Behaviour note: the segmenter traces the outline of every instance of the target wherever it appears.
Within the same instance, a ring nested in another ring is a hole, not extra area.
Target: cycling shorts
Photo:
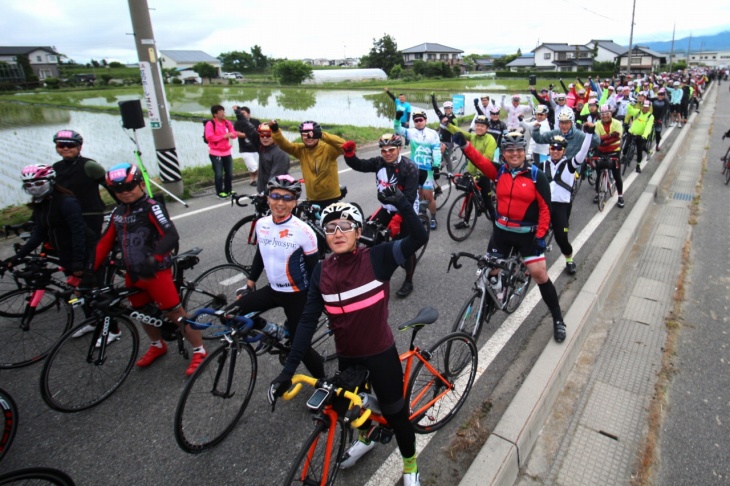
[[[434,190],[435,182],[433,176],[433,170],[425,170],[419,169],[419,189],[428,190]]]
[[[129,296],[128,299],[133,308],[139,308],[153,301],[162,311],[167,311],[175,307],[180,304],[180,300],[179,295],[174,283],[171,268],[167,268],[156,272],[154,277],[150,279],[140,279],[133,283],[128,273],[125,278],[125,286],[128,288],[135,288],[143,290],[143,292]]]
[[[545,261],[545,257],[544,253],[536,257],[533,246],[535,238],[535,233],[513,233],[494,226],[494,229],[488,245],[488,252],[491,254],[497,254],[504,257],[510,254],[513,249],[519,252],[526,264],[535,263],[541,261]]]
[[[679,104],[670,104],[670,113],[679,113],[681,109],[681,105]]]

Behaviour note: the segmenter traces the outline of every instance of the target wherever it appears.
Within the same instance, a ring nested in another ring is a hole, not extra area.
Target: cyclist
[[[334,336],[340,371],[358,364],[369,369],[369,378],[383,414],[393,429],[404,464],[404,486],[420,485],[416,461],[415,434],[409,420],[409,406],[404,397],[403,371],[388,320],[388,308],[391,277],[397,268],[427,242],[428,236],[410,202],[395,185],[390,185],[378,193],[379,202],[397,207],[410,234],[403,239],[380,244],[370,248],[357,248],[364,218],[357,207],[347,203],[336,203],[324,209],[321,222],[327,236],[327,242],[334,253],[318,264],[313,273],[307,301],[291,351],[279,376],[271,382],[267,396],[272,405],[291,385],[291,379],[314,333],[319,317],[324,310],[329,316]],[[367,440],[367,431],[361,431],[358,438],[345,453],[341,467],[350,467],[376,444]]]
[[[566,328],[560,308],[557,292],[548,274],[545,256],[546,243],[545,238],[550,226],[550,206],[551,198],[549,182],[544,172],[530,165],[526,158],[526,144],[524,135],[520,132],[509,132],[503,136],[501,150],[502,157],[506,163],[496,163],[483,156],[460,135],[453,137],[454,143],[462,147],[467,157],[488,177],[496,182],[497,210],[497,218],[488,248],[490,254],[508,255],[513,249],[521,254],[527,267],[552,315],[554,338],[557,342],[563,342],[566,336]],[[585,140],[581,138],[581,147]]]
[[[150,306],[153,301],[171,322],[177,323],[180,318],[186,316],[173,280],[171,252],[179,240],[178,234],[163,205],[146,195],[140,170],[135,164],[121,163],[112,167],[107,174],[106,183],[114,191],[121,202],[112,212],[112,219],[97,246],[94,269],[98,269],[110,252],[115,242],[121,249],[126,270],[125,283],[126,288],[136,288],[144,291],[129,297],[130,305],[144,314],[156,311]],[[148,350],[136,363],[136,367],[147,367],[167,352],[167,346],[161,337],[160,328],[144,324],[143,328],[151,342]],[[185,373],[191,376],[207,355],[203,344],[201,331],[186,328],[182,330],[194,348],[190,364]],[[112,342],[120,339],[122,333],[110,331],[106,342]]]
[[[529,88],[532,96],[537,100],[539,105],[546,106],[548,110],[546,116],[546,120],[548,121],[549,129],[553,129],[554,113],[551,102],[548,88],[542,88],[539,95],[535,86],[530,86]],[[535,109],[537,114],[539,106]],[[550,85],[550,89],[552,89],[553,85]]]
[[[441,143],[442,161],[447,161],[447,170],[452,171],[450,162],[453,151],[453,144],[451,141],[451,134],[447,129],[439,128],[439,135]],[[453,103],[449,101],[443,102],[443,112],[440,110],[436,101],[435,93],[431,92],[431,97],[432,105],[439,121],[445,117],[448,118],[450,124],[456,125],[456,116],[453,112]]]
[[[590,137],[585,137],[578,155],[569,160],[564,155],[568,142],[560,135],[554,135],[549,143],[550,151],[550,158],[544,165],[544,171],[550,182],[551,196],[550,217],[555,239],[566,261],[566,270],[571,276],[578,271],[572,257],[573,249],[568,239],[569,221],[572,208],[573,185],[576,179],[575,172],[581,167],[589,151],[591,141]]]
[[[532,96],[528,96],[528,106],[520,104],[521,99],[520,95],[516,94],[512,96],[510,105],[505,104],[506,95],[502,95],[501,102],[501,106],[507,113],[507,123],[508,130],[512,131],[521,129],[520,122],[520,118],[533,113],[535,107],[533,101]]]
[[[678,125],[678,129],[682,127],[681,116],[681,102],[683,94],[679,81],[674,81],[671,87],[667,85],[666,89],[669,93],[670,97],[670,112],[673,126]]]
[[[116,201],[115,194],[106,186],[105,177],[106,173],[103,167],[95,161],[80,155],[83,144],[83,137],[78,132],[64,129],[56,133],[53,138],[57,152],[63,159],[54,163],[52,168],[55,172],[55,184],[63,186],[76,196],[83,212],[84,220],[89,229],[93,232],[96,238],[100,237],[102,230],[105,205],[99,193],[99,186],[104,187]]]
[[[399,154],[402,143],[401,137],[395,134],[388,133],[380,137],[378,144],[381,150],[381,156],[362,160],[355,155],[356,145],[354,141],[347,141],[343,146],[345,153],[345,161],[349,167],[359,172],[372,172],[376,174],[376,184],[378,193],[390,185],[395,185],[402,191],[417,213],[419,209],[418,192],[418,167],[409,159]],[[407,228],[402,228],[402,216],[393,205],[383,204],[369,219],[374,220],[387,229],[392,239],[399,239],[408,235]],[[406,277],[400,289],[396,293],[397,297],[405,298],[414,290],[412,280],[416,265],[416,255],[414,254],[405,262]]]
[[[302,191],[300,182],[287,174],[272,177],[267,184],[267,196],[271,214],[258,220],[256,224],[256,230],[258,245],[249,275],[245,286],[237,291],[239,298],[226,309],[240,315],[282,307],[286,316],[289,335],[294,337],[307,297],[311,273],[318,261],[318,250],[316,234],[308,225],[292,214]],[[321,378],[325,376],[322,358],[311,347],[304,352],[303,363],[314,377]],[[256,289],[255,285],[264,269],[269,283],[261,289]]]
[[[256,189],[258,193],[265,193],[268,182],[272,177],[280,175],[288,174],[291,164],[289,156],[278,147],[274,142],[272,138],[272,131],[268,124],[264,123],[255,126],[250,123],[251,122],[243,117],[237,121],[237,124],[246,135],[246,139],[251,141],[258,152],[258,172],[256,182]]]
[[[553,92],[551,88],[549,95],[549,98],[553,112],[553,117],[552,126],[554,130],[558,126],[559,122],[558,118],[561,112],[565,110],[570,110],[567,104],[567,93],[558,93],[553,96]]]
[[[502,134],[507,130],[507,126],[505,122],[501,120],[501,112],[500,108],[493,104],[489,109],[488,113],[489,117],[486,124],[486,132],[491,135],[494,141],[494,148],[490,156],[489,148],[485,148],[485,151],[480,150],[486,157],[493,158],[494,153],[500,145]],[[474,138],[469,141],[476,147],[480,144],[475,143],[476,139]],[[484,124],[484,118],[478,118],[474,122],[478,120],[480,124]],[[490,142],[486,139],[487,144]],[[481,132],[480,130],[477,135]]]
[[[395,105],[395,111],[401,113],[399,120],[402,127],[409,128],[410,126],[411,111],[412,111],[411,105],[406,100],[406,95],[400,92],[397,98],[391,93],[387,87],[383,89],[389,97],[394,101]]]
[[[533,128],[539,128],[540,133],[548,133],[551,129],[548,122],[548,115],[549,111],[547,105],[541,104],[536,107],[536,120],[531,123],[525,121],[521,122],[526,134],[531,132]],[[533,164],[544,170],[544,164],[548,159],[550,155],[549,148],[549,144],[545,144],[537,143],[532,139],[533,147],[532,151],[533,159]]]
[[[609,104],[604,104],[601,108],[601,121],[595,125],[595,130],[600,140],[597,150],[599,154],[610,154],[616,158],[616,163],[610,169],[615,181],[618,197],[617,205],[621,208],[625,206],[623,195],[623,185],[620,167],[621,141],[623,133],[623,127],[620,121],[613,119]],[[598,183],[595,184],[596,194],[593,200],[594,204],[599,202],[599,193],[600,188]],[[606,169],[602,167],[597,167],[596,180],[600,180],[601,172]]]
[[[496,106],[493,101],[490,104],[490,97],[486,95],[481,97],[481,106],[479,103],[479,99],[474,98],[474,105],[476,113],[473,118],[469,128],[469,132],[474,132],[477,117],[481,115],[488,116],[489,110]],[[439,117],[440,120],[443,117]]]
[[[652,112],[654,116],[655,150],[660,151],[660,144],[663,127],[663,122],[669,110],[669,104],[666,98],[666,92],[665,88],[660,88],[657,93],[657,97],[651,100],[652,102]]]
[[[300,124],[298,128],[302,139],[302,143],[292,143],[287,140],[279,129],[278,123],[272,120],[268,125],[273,133],[274,142],[285,152],[299,159],[306,187],[307,199],[322,208],[342,198],[340,190],[337,159],[343,152],[341,147],[345,140],[337,136],[324,131],[316,121],[306,121]]]
[[[80,280],[85,274],[84,270],[89,262],[90,256],[96,242],[96,236],[85,224],[80,203],[69,190],[56,182],[55,170],[45,165],[28,165],[21,170],[24,191],[33,197],[29,206],[32,210],[33,229],[30,237],[14,256],[5,261],[3,266],[11,267],[24,257],[28,255],[43,243],[49,244],[54,254],[58,256],[60,264],[72,285],[78,286]]]
[[[426,126],[427,116],[425,111],[419,109],[413,112],[413,118],[414,128],[405,128],[400,125],[400,111],[396,112],[394,123],[395,134],[405,137],[406,141],[410,141],[411,160],[416,164],[419,170],[419,194],[427,203],[430,216],[430,230],[436,230],[438,225],[436,218],[436,203],[433,195],[436,182],[440,177],[441,156],[439,135],[436,131]]]
[[[549,143],[550,139],[555,135],[562,135],[566,140],[568,144],[566,150],[565,157],[571,159],[576,156],[579,151],[585,137],[592,138],[591,146],[594,147],[598,145],[599,140],[596,134],[589,134],[581,131],[574,126],[575,115],[571,109],[563,109],[558,115],[558,128],[544,133],[540,132],[540,127],[533,128],[532,133],[532,139],[537,143]]]
[[[650,147],[646,146],[654,127],[654,118],[651,112],[652,104],[650,101],[646,100],[641,103],[640,108],[629,107],[628,114],[633,119],[629,128],[629,133],[632,135],[636,145],[637,159],[636,172],[641,174],[641,169],[640,165],[642,161],[642,157],[645,150],[650,154]]]

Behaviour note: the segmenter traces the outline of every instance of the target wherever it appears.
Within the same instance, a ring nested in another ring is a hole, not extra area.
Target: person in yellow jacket
[[[651,101],[647,100],[642,103],[640,108],[632,107],[628,107],[628,112],[631,116],[632,122],[628,132],[635,137],[634,138],[636,144],[637,158],[636,172],[641,174],[641,169],[640,165],[642,161],[643,152],[647,149],[647,153],[650,157],[650,146],[646,144],[653,132],[654,118],[651,112],[652,106]]]
[[[320,205],[321,210],[342,198],[339,181],[337,157],[343,154],[342,144],[346,141],[335,135],[323,131],[320,125],[313,121],[305,121],[299,125],[299,130],[303,143],[291,143],[282,134],[276,121],[272,120],[269,124],[274,142],[285,152],[297,158],[300,163],[305,184],[307,201]]]

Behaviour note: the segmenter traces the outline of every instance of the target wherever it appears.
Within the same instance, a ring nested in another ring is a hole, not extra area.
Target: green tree
[[[495,58],[493,62],[494,68],[500,70],[504,70],[509,63],[521,56],[521,51],[520,49],[514,54],[505,55],[499,58]]]
[[[380,40],[373,39],[373,46],[368,54],[361,59],[361,66],[369,68],[379,68],[389,74],[394,66],[403,63],[402,55],[398,51],[397,44],[394,38],[386,33]]]
[[[122,68],[125,66],[120,62],[116,61],[112,61],[107,65],[111,68]]]
[[[204,62],[200,62],[192,65],[192,70],[198,73],[201,78],[207,78],[209,81],[213,78],[218,76],[218,69],[212,65]]]
[[[247,52],[243,51],[232,51],[230,52],[222,53],[217,57],[222,63],[222,69],[227,72],[236,71],[241,72],[255,68],[256,64],[253,56]]]
[[[253,66],[258,70],[264,71],[268,67],[269,63],[269,59],[264,55],[260,46],[254,45],[250,50]]]
[[[403,70],[402,66],[398,64],[394,66],[391,70],[389,74],[389,78],[392,79],[397,79],[401,77],[403,72]]]
[[[594,61],[592,64],[592,71],[602,72],[615,71],[616,69],[616,63],[613,61]]]
[[[286,60],[277,63],[273,67],[273,74],[281,84],[290,85],[297,85],[308,79],[312,78],[312,67],[302,61],[290,60]]]

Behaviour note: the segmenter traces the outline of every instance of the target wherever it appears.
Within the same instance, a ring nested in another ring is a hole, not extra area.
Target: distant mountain
[[[730,50],[730,30],[713,35],[699,36],[692,36],[690,45],[690,37],[686,37],[681,39],[675,39],[674,48],[674,52],[686,52],[689,45],[692,52],[707,51]],[[657,52],[670,52],[672,48],[672,43],[670,39],[669,41],[636,42],[636,45],[646,46]]]

